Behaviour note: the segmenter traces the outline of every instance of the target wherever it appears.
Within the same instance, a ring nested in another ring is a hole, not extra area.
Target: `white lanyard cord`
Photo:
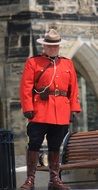
[[[52,78],[49,84],[50,85],[48,85],[41,91],[37,91],[35,88],[34,91],[39,94],[40,94],[44,92],[45,92],[46,89],[50,87],[54,79],[56,72],[56,60],[54,59],[53,61],[52,59],[54,68]]]

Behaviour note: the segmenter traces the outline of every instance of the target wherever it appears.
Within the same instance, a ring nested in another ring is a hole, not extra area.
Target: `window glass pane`
[[[21,37],[21,46],[29,46],[30,36],[29,35],[25,35]]]
[[[19,36],[17,35],[11,35],[9,38],[9,45],[10,47],[14,47],[18,46],[18,44]]]
[[[41,5],[45,4],[49,4],[49,0],[37,0],[37,3]]]
[[[67,0],[66,4],[67,3],[69,4],[72,3],[78,3],[78,1],[76,0]]]
[[[20,0],[0,0],[0,5],[4,5],[15,4],[20,2]]]

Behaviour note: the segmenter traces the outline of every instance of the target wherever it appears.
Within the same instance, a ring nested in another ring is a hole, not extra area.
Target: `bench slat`
[[[98,148],[98,142],[95,143],[91,141],[92,142],[80,142],[70,143],[69,141],[68,146],[68,147],[77,146],[81,146],[79,145],[83,146],[87,145],[87,146],[91,145],[91,147],[94,147],[96,145]]]
[[[93,157],[90,156],[86,155],[88,156],[82,155],[84,156],[70,156],[66,157],[66,162],[75,161],[79,162],[77,161],[82,160],[86,160],[84,161],[92,160],[96,160],[98,157],[98,156],[96,157],[97,156]]]
[[[96,131],[91,131],[81,132],[73,133],[72,136],[73,137],[79,136],[77,137],[82,136],[87,136],[85,137],[92,135],[90,136],[94,135],[98,135],[98,130],[94,130]]]
[[[89,145],[83,145],[85,146],[78,145],[78,147],[76,146],[68,146],[67,149],[73,150],[77,150],[82,149],[80,150],[85,149],[86,149],[90,151],[96,149],[97,152],[98,150],[98,145],[94,145],[93,147],[93,145],[89,147],[87,146]],[[71,147],[71,148],[70,149],[70,147]]]
[[[67,155],[68,158],[75,156],[77,157],[78,155],[80,157],[85,156],[89,156],[87,157],[91,156],[93,158],[94,156],[94,158],[97,157],[98,157],[98,152],[93,152],[95,153],[89,152],[78,152],[80,153],[74,152],[68,152]]]
[[[78,163],[64,164],[60,165],[60,169],[61,171],[64,170],[73,169],[78,168],[76,169],[85,168],[95,168],[93,167],[97,168],[96,167],[98,168],[98,160],[94,160],[96,161],[87,161],[79,163]],[[37,171],[49,171],[49,167],[47,166],[38,166],[37,169]]]
[[[61,170],[73,169],[78,168],[76,169],[83,168],[95,168],[93,167],[97,168],[96,167],[98,168],[98,160],[95,160],[91,161],[86,161],[82,162],[78,163],[80,162],[76,163],[66,164],[62,164],[60,167]]]
[[[96,142],[94,143],[98,142],[98,136],[96,137],[84,138],[80,139],[82,138],[73,138],[75,139],[70,138],[70,143],[81,142],[86,142],[84,143],[89,142],[92,140],[92,142]]]
[[[94,154],[98,154],[98,148],[90,149],[87,147],[83,147],[85,148],[76,149],[78,148],[74,149],[67,149],[68,153],[69,154],[73,153],[84,154],[82,153],[87,154],[88,154],[89,151],[89,154],[92,154],[90,155]]]

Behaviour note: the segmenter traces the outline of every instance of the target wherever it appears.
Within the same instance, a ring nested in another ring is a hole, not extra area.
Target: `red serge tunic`
[[[35,79],[40,72],[43,72],[44,67],[49,64],[51,62],[49,58],[43,55],[39,56],[28,58],[25,65],[20,84],[20,96],[21,104],[23,111],[24,112],[31,111],[35,111],[35,115],[33,119],[29,119],[29,121],[36,122],[45,123],[58,124],[62,125],[67,124],[69,124],[70,116],[71,112],[73,111],[80,112],[81,110],[79,99],[79,95],[77,79],[76,73],[73,64],[71,60],[59,56],[56,62],[56,73],[54,77],[53,81],[49,89],[54,91],[56,89],[62,90],[67,92],[68,90],[69,85],[71,86],[71,90],[70,97],[50,95],[48,100],[41,100],[40,95],[38,94],[33,94],[32,91],[34,84]],[[41,76],[39,80],[37,85],[37,89],[39,89],[48,85],[49,85],[50,82],[52,78],[54,71],[54,67],[52,62],[51,64],[45,71]]]

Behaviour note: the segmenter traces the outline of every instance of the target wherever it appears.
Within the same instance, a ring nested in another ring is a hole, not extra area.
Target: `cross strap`
[[[37,76],[34,83],[34,87],[35,89],[39,80],[42,75],[47,69],[48,68],[50,67],[51,63],[50,63],[43,69],[44,70],[40,72]]]

